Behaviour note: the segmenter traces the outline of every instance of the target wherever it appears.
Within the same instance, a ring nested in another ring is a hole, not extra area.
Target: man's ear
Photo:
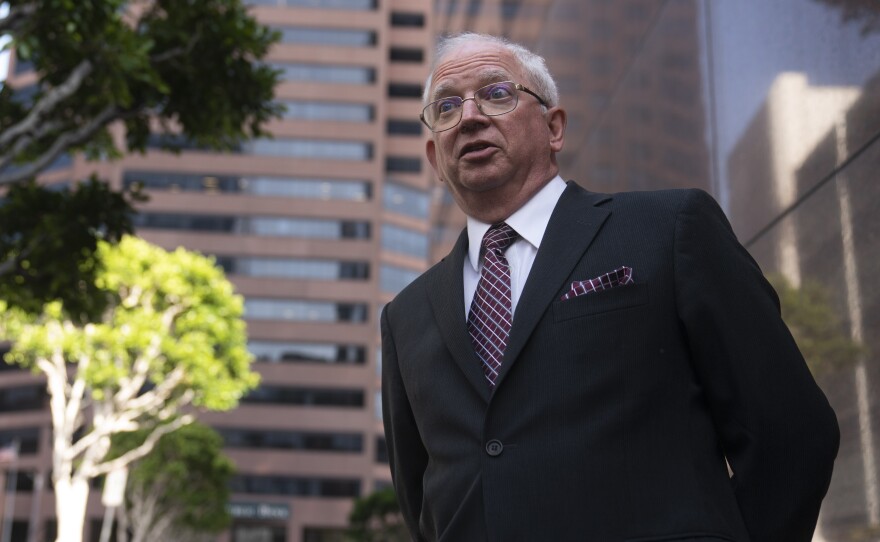
[[[435,141],[431,138],[427,140],[425,149],[426,155],[428,160],[441,182],[443,181],[442,177],[440,176],[437,168],[436,147]]]
[[[551,150],[555,153],[559,152],[563,149],[565,131],[567,120],[567,114],[565,110],[558,106],[548,110],[546,115],[550,136],[550,144]]]

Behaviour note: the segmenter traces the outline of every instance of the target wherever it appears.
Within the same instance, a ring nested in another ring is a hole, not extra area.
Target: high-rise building
[[[380,410],[378,315],[384,303],[429,265],[432,198],[424,155],[424,128],[418,119],[423,80],[433,47],[429,0],[250,0],[252,12],[259,21],[281,32],[281,39],[265,60],[282,73],[275,97],[287,106],[285,116],[268,126],[274,137],[247,142],[231,153],[210,152],[190,146],[172,134],[154,134],[149,152],[95,165],[78,156],[66,157],[41,177],[42,182],[63,186],[96,170],[118,188],[142,182],[150,198],[136,218],[137,234],[169,250],[181,246],[214,256],[245,299],[249,341],[263,383],[234,411],[200,416],[225,437],[226,451],[236,464],[231,507],[234,522],[224,541],[316,542],[341,540],[353,499],[390,484]],[[20,443],[18,495],[13,506],[16,536],[22,536],[32,519],[42,541],[51,535],[54,507],[50,489],[35,489],[35,478],[47,479],[50,463],[51,431],[44,391],[38,376],[8,370],[0,383],[0,444],[17,438]],[[86,540],[97,540],[103,510],[96,494],[90,504]],[[34,82],[35,75],[13,59],[9,84],[22,87]],[[179,156],[159,150],[159,144],[171,140],[184,146]]]

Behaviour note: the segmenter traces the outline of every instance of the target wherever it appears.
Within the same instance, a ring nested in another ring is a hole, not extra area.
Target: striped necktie
[[[474,349],[483,364],[484,373],[490,388],[494,387],[508,340],[512,322],[511,282],[509,265],[504,253],[519,235],[506,222],[493,226],[487,231],[482,240],[483,266],[468,317],[468,329]]]

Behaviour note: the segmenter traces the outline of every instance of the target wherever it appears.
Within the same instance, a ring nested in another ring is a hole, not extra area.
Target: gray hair
[[[559,104],[559,93],[555,82],[546,65],[545,59],[521,45],[510,41],[505,38],[493,35],[469,32],[465,32],[441,38],[437,46],[429,75],[426,81],[423,96],[423,102],[426,106],[430,99],[430,93],[434,71],[450,52],[462,46],[470,43],[479,42],[500,47],[512,54],[529,79],[529,86],[544,99],[549,107],[553,107]]]

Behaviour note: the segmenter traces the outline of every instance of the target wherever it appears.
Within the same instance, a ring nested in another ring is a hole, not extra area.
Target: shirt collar
[[[520,237],[529,243],[537,250],[539,247],[551,215],[560,197],[566,188],[565,181],[557,174],[527,202],[504,221],[516,231]],[[469,244],[468,251],[468,258],[474,271],[478,271],[480,253],[482,238],[491,226],[469,216],[467,216],[467,228]]]

